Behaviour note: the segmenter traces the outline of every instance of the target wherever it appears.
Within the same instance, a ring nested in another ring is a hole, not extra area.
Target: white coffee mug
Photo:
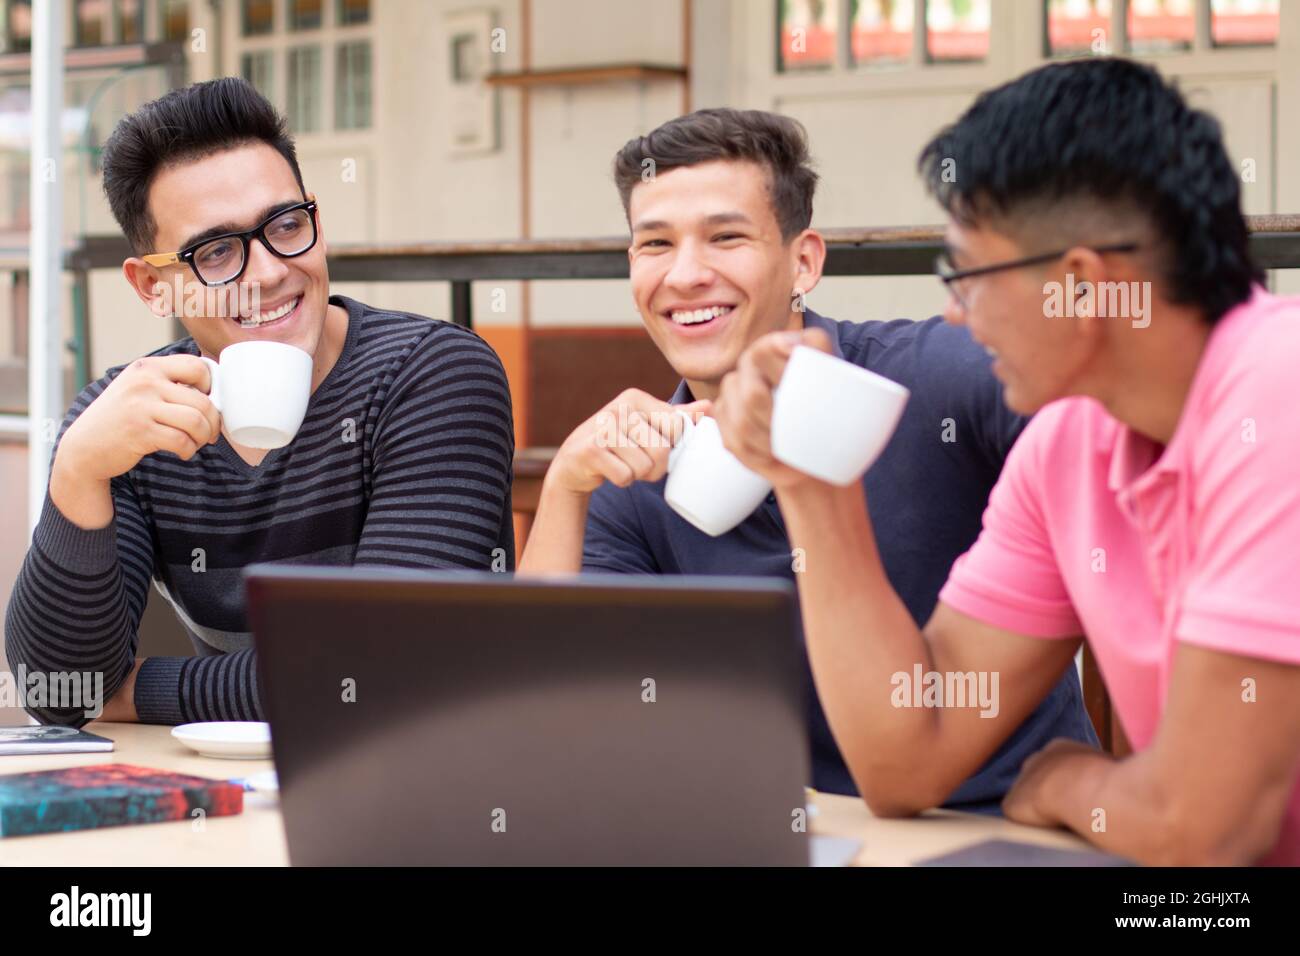
[[[239,445],[261,449],[272,449],[285,446],[292,440],[302,423],[310,397],[312,358],[306,351],[283,343],[267,341],[247,341],[228,346],[221,353],[219,362],[203,357],[211,372],[209,397],[222,416],[224,432]]]
[[[712,536],[724,534],[743,522],[773,489],[769,482],[746,467],[724,447],[717,421],[710,417],[703,417],[695,424],[686,413],[679,413],[685,428],[669,455],[669,475],[665,490],[665,499],[671,508],[698,529]]]
[[[770,440],[774,458],[820,480],[843,486],[856,482],[881,454],[897,426],[910,393],[907,388],[883,376],[810,347],[796,346],[775,391]]]

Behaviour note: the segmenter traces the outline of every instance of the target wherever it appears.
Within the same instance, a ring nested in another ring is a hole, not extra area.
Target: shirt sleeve
[[[421,341],[394,380],[387,403],[376,424],[369,506],[354,564],[443,569],[462,568],[505,571],[514,569],[513,529],[510,499],[514,446],[510,393],[504,370],[493,349],[474,333],[446,323],[435,322],[435,328]]]
[[[1273,333],[1256,333],[1232,359],[1230,368],[1205,395],[1192,448],[1191,567],[1175,625],[1176,639],[1211,649],[1292,664],[1300,664],[1300,590],[1297,586],[1300,533],[1300,416],[1296,413],[1294,360],[1300,353],[1300,319],[1290,312]]]
[[[955,562],[938,600],[965,614],[1006,631],[1043,638],[1077,637],[1083,632],[1059,569],[1038,495],[1045,484],[1041,461],[1060,417],[1051,410],[1043,410],[1030,423],[1012,449],[984,513],[982,530],[973,547]]]
[[[146,601],[154,562],[152,537],[129,476],[119,476],[109,483],[115,516],[105,528],[86,530],[68,520],[48,496],[14,586],[5,617],[5,649],[10,665],[29,674],[46,674],[46,686],[54,687],[56,674],[90,675],[92,689],[98,681],[101,699],[91,702],[83,690],[80,702],[27,699],[26,711],[39,722],[81,726],[98,715],[94,709],[118,691],[134,663],[138,639],[137,629]],[[120,368],[82,390],[65,417],[54,450],[73,421],[102,393]]]
[[[606,483],[599,487],[590,498],[584,539],[583,570],[595,572],[656,574],[661,572],[646,539],[637,515],[631,489],[621,489]]]

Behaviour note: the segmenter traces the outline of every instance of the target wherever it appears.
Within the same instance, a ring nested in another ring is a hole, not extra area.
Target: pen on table
[[[231,778],[228,782],[238,785],[246,792],[273,792],[278,791],[278,780],[273,772],[253,774],[249,777]]]

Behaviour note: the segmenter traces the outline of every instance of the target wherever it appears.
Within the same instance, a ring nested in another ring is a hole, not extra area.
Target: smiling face
[[[803,315],[792,309],[792,289],[810,292],[820,276],[822,243],[809,229],[787,242],[783,239],[772,204],[766,170],[753,162],[713,161],[669,170],[633,188],[627,208],[631,226],[630,273],[633,297],[650,336],[675,371],[688,381],[696,398],[713,398],[722,377],[735,368],[742,351],[757,338],[771,331],[801,328]]]
[[[1086,263],[1064,256],[1045,265],[1018,267],[959,280],[965,305],[950,294],[943,313],[947,322],[968,327],[972,335],[994,358],[992,371],[1004,385],[1004,401],[1013,411],[1029,415],[1055,399],[1084,391],[1088,368],[1098,351],[1097,323],[1070,315],[1047,316],[1045,285],[1055,281],[1063,289],[1076,287],[1080,280],[1097,278]],[[960,270],[1002,263],[1053,250],[1023,248],[1016,241],[989,228],[966,226],[951,220],[946,233],[947,252],[954,266]]]
[[[328,304],[328,279],[324,235],[317,217],[317,243],[307,252],[292,258],[277,257],[259,240],[250,241],[246,269],[236,285],[206,288],[185,262],[154,269],[138,259],[127,260],[126,275],[157,315],[176,314],[206,356],[217,356],[228,345],[246,341],[269,340],[290,344],[316,356],[322,340]],[[174,252],[216,234],[252,229],[283,208],[304,201],[296,177],[286,160],[273,147],[260,142],[224,150],[197,160],[169,166],[160,171],[149,188],[149,211],[156,226],[153,251]],[[242,317],[229,307],[235,300],[256,305],[256,315]],[[166,288],[161,296],[154,290],[157,282]],[[175,295],[179,280],[184,299]]]

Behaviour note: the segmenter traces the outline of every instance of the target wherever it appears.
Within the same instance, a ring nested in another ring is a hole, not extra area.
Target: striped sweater
[[[431,568],[513,569],[513,531],[510,498],[513,440],[510,396],[502,366],[492,349],[471,331],[414,315],[380,311],[342,296],[330,299],[348,311],[348,330],[339,360],[313,394],[300,430],[291,445],[269,452],[260,466],[249,466],[223,438],[185,461],[168,452],[153,453],[110,483],[116,516],[106,528],[86,531],[69,522],[48,498],[6,612],[6,647],[10,664],[34,672],[101,672],[106,700],[120,687],[135,662],[140,621],[151,579],[188,632],[198,656],[147,658],[137,676],[134,701],[141,722],[264,719],[241,579],[244,566],[261,561]],[[123,369],[119,366],[80,393],[62,425],[65,429]],[[28,708],[42,722],[84,724],[84,708]],[[199,353],[192,339],[184,339],[152,354]]]

